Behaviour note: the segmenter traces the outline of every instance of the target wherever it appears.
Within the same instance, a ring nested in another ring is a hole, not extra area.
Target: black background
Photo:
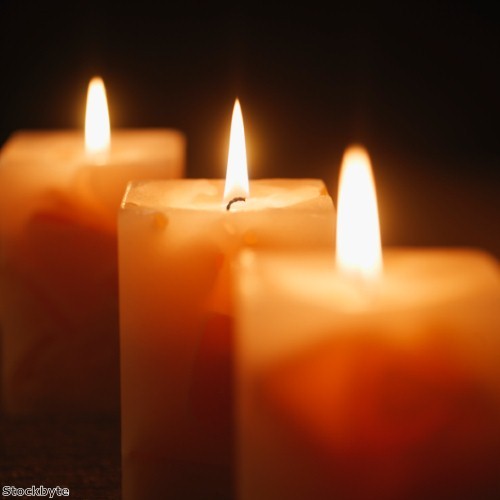
[[[500,18],[493,7],[480,2],[415,2],[331,3],[328,8],[302,2],[300,7],[235,3],[232,7],[201,3],[82,1],[42,1],[0,0],[1,44],[1,84],[0,139],[2,144],[16,128],[82,128],[87,81],[95,74],[103,75],[107,88],[113,127],[171,126],[185,131],[188,141],[188,177],[223,177],[225,169],[230,118],[235,96],[240,97],[246,126],[250,177],[323,177],[335,200],[340,160],[344,148],[353,141],[364,143],[372,156],[379,195],[383,240],[386,245],[456,245],[479,246],[500,257]]]

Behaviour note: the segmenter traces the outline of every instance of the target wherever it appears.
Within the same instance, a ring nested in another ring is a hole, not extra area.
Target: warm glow
[[[85,126],[85,145],[87,153],[102,153],[108,150],[110,146],[110,124],[105,87],[102,79],[98,77],[94,77],[89,84],[87,98]]]
[[[224,195],[224,200],[229,201],[237,197],[247,198],[249,195],[249,187],[246,152],[244,128],[242,113],[239,101],[240,100],[236,99],[233,111],[230,135],[228,159]]]
[[[379,221],[375,185],[370,159],[365,149],[361,147],[356,146],[348,149],[344,155],[341,169],[338,192],[336,257],[339,268],[344,272],[366,278],[374,277],[380,274],[382,269],[382,256]]]

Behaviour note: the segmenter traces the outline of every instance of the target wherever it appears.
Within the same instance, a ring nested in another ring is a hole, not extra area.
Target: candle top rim
[[[121,211],[150,211],[219,212],[228,205],[223,202],[224,179],[177,179],[133,181],[129,184],[122,202]],[[250,180],[251,190],[250,197],[231,213],[249,213],[261,210],[267,210],[319,208],[317,200],[321,200],[321,207],[333,207],[333,202],[322,179],[310,178],[270,178]]]
[[[73,142],[84,143],[84,130],[76,127],[71,128],[35,129],[20,129],[11,133],[5,142],[2,151],[2,157],[6,150],[18,148],[29,142],[30,148],[33,147],[32,140],[40,146],[49,145],[54,141],[65,140]],[[179,129],[166,127],[113,127],[111,133],[112,139],[129,139],[131,135],[142,136],[147,136],[155,138],[166,135],[170,137],[176,137],[181,140],[186,141],[185,133]]]
[[[7,139],[0,153],[0,165],[14,164],[20,166],[27,164],[45,164],[53,167],[60,163],[87,162],[83,130],[76,129],[32,130],[17,130]],[[110,157],[122,161],[125,154],[135,155],[140,151],[147,151],[147,158],[170,156],[172,145],[185,151],[186,143],[186,138],[183,132],[175,129],[161,128],[120,128],[112,130],[112,139],[110,151]]]
[[[384,250],[384,260],[387,264],[386,271],[372,288],[365,290],[359,288],[359,283],[348,280],[337,270],[332,251],[321,249],[293,251],[281,254],[271,250],[245,250],[239,258],[238,266],[242,273],[242,280],[255,280],[258,274],[264,283],[254,286],[286,291],[287,295],[295,296],[301,300],[319,305],[329,310],[346,313],[357,312],[364,313],[403,310],[460,299],[472,290],[478,293],[495,293],[500,304],[500,266],[495,257],[482,249],[466,247],[389,247]],[[245,271],[251,268],[252,276]]]

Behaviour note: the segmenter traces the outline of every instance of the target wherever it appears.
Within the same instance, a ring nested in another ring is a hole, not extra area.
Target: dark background
[[[143,1],[126,3],[101,0],[44,1],[0,0],[1,46],[1,80],[0,142],[4,142],[15,129],[82,127],[87,82],[95,73],[103,76],[107,87],[113,127],[171,126],[183,130],[188,138],[188,177],[223,177],[225,169],[230,118],[235,97],[240,96],[246,126],[250,177],[323,177],[335,200],[340,158],[345,147],[354,140],[365,145],[372,156],[379,195],[383,240],[386,245],[456,245],[479,246],[500,257],[500,18],[494,7],[480,2],[415,2],[331,3],[328,8],[302,2],[301,8],[283,4],[264,7],[236,2],[232,6]]]

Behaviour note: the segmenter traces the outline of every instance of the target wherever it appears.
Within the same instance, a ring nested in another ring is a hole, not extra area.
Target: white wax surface
[[[160,211],[178,209],[222,212],[226,211],[227,203],[223,201],[224,180],[186,179],[181,182],[173,181],[164,181],[155,183],[143,182],[137,182],[128,193],[125,207],[135,205]],[[316,179],[265,179],[250,181],[250,194],[244,202],[236,202],[230,208],[230,212],[238,212],[255,211],[269,209],[292,208],[303,209],[308,208],[318,208],[318,195],[327,195],[323,182]]]

